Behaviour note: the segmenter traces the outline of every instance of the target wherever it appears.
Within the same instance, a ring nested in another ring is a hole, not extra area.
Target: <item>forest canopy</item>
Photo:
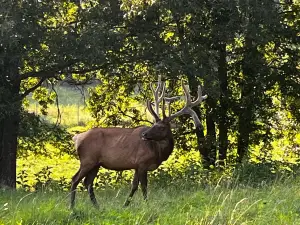
[[[187,117],[181,117],[176,121],[177,125],[174,131],[177,148],[183,151],[194,149],[200,151],[202,168],[211,168],[248,161],[250,154],[256,154],[252,159],[268,161],[274,148],[274,142],[284,137],[288,143],[284,153],[292,157],[299,154],[300,90],[299,56],[300,20],[300,4],[296,1],[270,0],[252,1],[236,0],[158,1],[116,1],[112,0],[58,1],[13,0],[1,2],[0,19],[0,184],[15,187],[16,181],[16,165],[17,149],[24,151],[28,150],[24,143],[36,139],[38,149],[43,142],[41,132],[54,135],[52,141],[60,144],[66,149],[69,145],[70,137],[62,128],[51,132],[50,125],[40,125],[26,110],[27,96],[32,95],[42,107],[42,113],[46,115],[48,105],[58,101],[54,86],[61,81],[73,85],[93,84],[87,103],[91,114],[99,126],[116,126],[131,127],[143,124],[148,124],[144,109],[140,110],[136,105],[144,106],[146,99],[152,98],[149,84],[157,80],[159,74],[167,84],[167,96],[182,95],[179,82],[183,79],[189,84],[192,95],[196,96],[197,86],[202,85],[204,94],[209,96],[203,105],[194,109],[201,121],[204,129],[195,129],[191,119]],[[172,105],[172,111],[178,110],[183,104],[179,102]],[[35,132],[27,127],[37,128]]]

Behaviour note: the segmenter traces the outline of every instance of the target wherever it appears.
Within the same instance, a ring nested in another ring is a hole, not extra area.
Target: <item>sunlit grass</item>
[[[100,209],[94,209],[90,201],[86,192],[78,193],[76,201],[76,210],[73,214],[68,208],[69,200],[69,193],[61,192],[46,193],[41,192],[33,193],[0,191],[0,220],[4,224],[181,224],[256,224],[300,224],[299,210],[300,208],[300,194],[298,182],[289,180],[282,183],[278,181],[271,185],[258,188],[244,187],[206,186],[206,187],[182,183],[180,185],[162,186],[150,185],[149,190],[149,200],[145,203],[139,190],[128,208],[121,208],[128,194],[129,190],[129,186],[123,187],[119,189],[108,189],[100,191],[96,191],[96,195],[100,204]]]
[[[25,171],[27,176],[27,180],[26,185],[33,186],[36,182],[37,177],[35,174],[39,173],[47,165],[49,169],[51,173],[49,178],[57,181],[64,177],[69,181],[71,181],[71,178],[79,168],[79,160],[72,156],[65,154],[60,155],[62,156],[55,156],[51,157],[45,156],[37,156],[33,153],[28,156],[17,159],[17,173],[20,177],[21,171]]]

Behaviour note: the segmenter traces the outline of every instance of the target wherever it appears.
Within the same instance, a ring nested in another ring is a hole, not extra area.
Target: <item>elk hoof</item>
[[[99,207],[100,209],[99,204],[93,204],[93,205],[95,209],[99,209]]]
[[[123,205],[123,208],[127,207],[130,203],[131,202],[127,200]]]

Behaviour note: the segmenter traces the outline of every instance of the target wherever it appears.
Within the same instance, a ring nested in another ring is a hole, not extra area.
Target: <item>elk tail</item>
[[[77,150],[78,146],[78,140],[79,134],[75,134],[72,138],[73,142],[74,140],[74,144],[75,148],[72,150],[71,154],[77,158],[78,158],[78,154]]]
[[[78,137],[78,134],[77,134],[73,136],[72,140],[73,140],[75,143]]]

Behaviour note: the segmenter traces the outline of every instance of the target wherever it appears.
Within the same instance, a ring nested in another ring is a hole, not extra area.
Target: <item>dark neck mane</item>
[[[174,148],[174,141],[172,133],[171,135],[164,139],[159,141],[149,141],[149,143],[151,150],[155,151],[157,155],[157,159],[159,164],[168,159],[172,152]]]

